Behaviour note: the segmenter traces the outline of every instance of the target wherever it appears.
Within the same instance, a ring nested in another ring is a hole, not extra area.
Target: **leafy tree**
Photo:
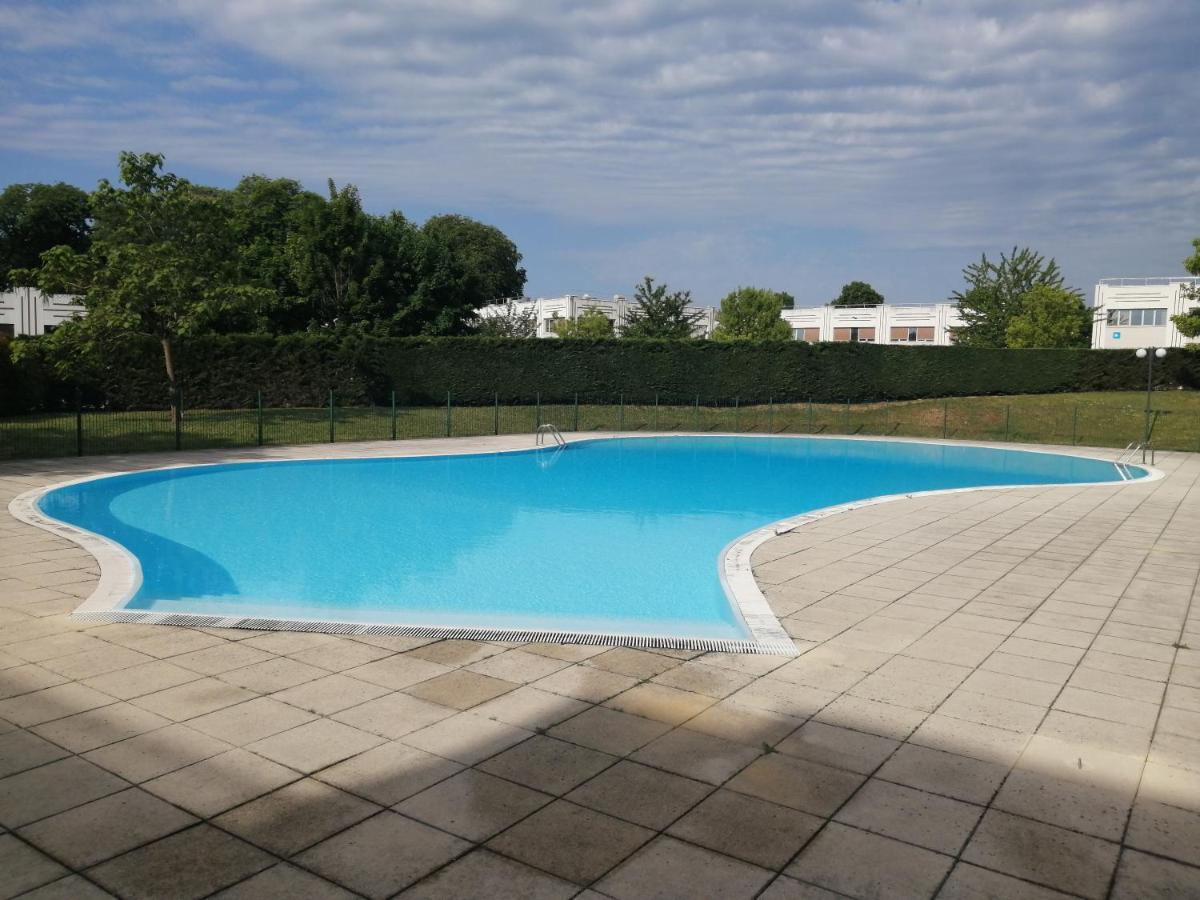
[[[755,340],[786,340],[791,338],[791,327],[779,316],[785,305],[792,305],[790,296],[776,291],[751,287],[737,288],[723,299],[717,315],[717,325],[713,335],[716,340],[750,339]]]
[[[82,348],[95,353],[110,336],[132,332],[154,335],[161,343],[164,366],[173,394],[177,383],[172,343],[181,336],[213,329],[222,321],[252,313],[264,299],[263,290],[239,282],[225,195],[161,171],[164,161],[162,155],[123,153],[119,156],[120,188],[103,179],[90,199],[94,220],[93,238],[86,252],[79,253],[64,244],[44,253],[37,279],[40,289],[81,294],[88,316],[67,326]]]
[[[962,272],[968,289],[952,293],[951,299],[958,306],[964,325],[952,330],[955,342],[964,346],[998,348],[1007,346],[1008,328],[1013,318],[1020,314],[1024,296],[1038,285],[1064,290],[1064,279],[1055,260],[1045,258],[1031,249],[1014,247],[1011,255],[1001,254],[999,262],[990,260],[983,254],[979,262],[968,265]],[[1067,289],[1072,293],[1078,295],[1074,289]]]
[[[1078,294],[1069,290],[1043,285],[1036,285],[1022,296],[1020,312],[1011,319],[1006,334],[1008,347],[1020,349],[1031,348],[1087,347],[1090,343],[1092,314]]]
[[[12,270],[17,270],[23,279],[30,278],[29,270],[39,267],[41,253],[61,245],[77,252],[86,252],[90,237],[90,211],[87,193],[76,187],[61,182],[54,184],[11,184],[0,193],[0,289],[12,285]]]
[[[843,286],[838,297],[831,301],[832,306],[876,306],[881,305],[885,302],[884,297],[869,284],[862,281],[853,281]]]
[[[685,339],[693,337],[696,326],[704,316],[703,312],[687,312],[691,302],[690,291],[668,292],[666,284],[656,286],[649,275],[635,289],[635,305],[627,315],[621,336],[632,338]]]
[[[1172,321],[1181,334],[1190,338],[1200,337],[1200,307],[1193,307],[1186,313],[1172,316]],[[1191,275],[1200,276],[1200,237],[1192,241],[1194,253],[1183,261],[1185,268]],[[1183,289],[1186,293],[1186,298],[1194,303],[1200,304],[1200,285],[1193,285]]]
[[[427,237],[448,247],[457,258],[465,274],[463,289],[469,294],[466,302],[475,308],[508,299],[518,298],[523,295],[526,278],[525,269],[520,266],[522,256],[515,244],[500,229],[461,215],[446,214],[430,218],[421,228]]]
[[[537,332],[537,311],[532,305],[525,306],[519,305],[517,301],[510,299],[504,303],[503,312],[484,317],[477,317],[476,332],[483,336],[519,338],[534,338]]]
[[[573,320],[567,319],[556,319],[553,323],[553,330],[560,338],[590,338],[613,337],[613,322],[600,310],[596,308],[591,308],[584,311]]]

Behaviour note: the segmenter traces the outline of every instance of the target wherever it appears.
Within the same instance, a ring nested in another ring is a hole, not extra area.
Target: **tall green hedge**
[[[176,351],[176,364],[188,407],[247,408],[260,390],[270,406],[322,405],[332,388],[342,406],[388,402],[392,389],[401,403],[441,403],[449,392],[457,403],[531,399],[538,393],[544,402],[616,398],[620,393],[633,402],[659,395],[664,402],[702,400],[854,402],[946,396],[1138,389],[1145,386],[1146,363],[1129,351],[1065,350],[984,350],[959,347],[919,347],[840,343],[593,340],[531,340],[475,338],[336,339],[328,336],[298,335],[275,338],[258,336],[212,336],[181,341]],[[162,407],[169,401],[160,347],[150,339],[130,339],[112,348],[101,363],[75,379],[90,404],[117,409]],[[53,377],[56,345],[35,337],[17,367],[0,351],[0,413],[30,411],[68,403],[77,385]],[[1155,367],[1158,386],[1200,387],[1200,353],[1176,349]]]

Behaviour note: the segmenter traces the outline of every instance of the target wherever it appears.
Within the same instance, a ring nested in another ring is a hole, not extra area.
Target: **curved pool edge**
[[[544,447],[516,447],[504,449],[425,454],[395,453],[380,456],[318,455],[278,458],[237,458],[219,462],[187,463],[94,474],[32,489],[17,496],[8,504],[8,512],[18,520],[57,535],[85,549],[96,559],[101,572],[96,590],[71,613],[73,617],[94,621],[241,629],[398,636],[437,640],[456,639],[625,646],[646,649],[666,649],[796,656],[802,653],[776,616],[753,575],[751,560],[754,551],[767,541],[819,520],[864,507],[901,500],[944,494],[1051,487],[1120,487],[1160,480],[1166,474],[1156,467],[1139,464],[1145,475],[1131,480],[1061,484],[990,485],[881,495],[819,509],[766,524],[732,540],[718,556],[718,575],[726,597],[752,637],[748,639],[666,637],[597,632],[478,628],[351,622],[322,619],[299,619],[158,612],[124,608],[140,587],[142,576],[138,558],[113,540],[44,515],[37,503],[49,491],[97,480],[153,471],[241,464],[349,459],[482,455],[550,450]],[[1102,456],[1048,449],[1033,445],[875,436],[625,432],[601,435],[573,433],[567,439],[568,444],[632,438],[685,437],[740,437],[897,442],[947,446],[969,446],[1083,458],[1114,463]]]

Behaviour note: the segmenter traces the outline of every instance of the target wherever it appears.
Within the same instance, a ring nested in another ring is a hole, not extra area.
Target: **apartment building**
[[[63,322],[84,314],[84,308],[73,295],[57,294],[44,294],[33,287],[19,287],[9,291],[0,293],[0,337],[28,336],[46,334]]]
[[[1193,294],[1200,290],[1200,278],[1165,276],[1140,278],[1103,278],[1095,287],[1093,306],[1096,312],[1092,334],[1092,347],[1099,349],[1136,349],[1150,347],[1178,347],[1194,342],[1180,333],[1170,318],[1200,306],[1200,298],[1193,300]]]
[[[875,306],[822,306],[782,310],[781,316],[791,326],[794,339],[813,343],[821,341],[854,342],[906,345],[947,345],[953,343],[951,329],[963,324],[956,305],[948,303],[935,304],[886,304]]]
[[[609,319],[618,334],[625,324],[630,311],[637,305],[622,295],[614,295],[610,298],[594,297],[586,293],[579,295],[570,294],[553,298],[526,298],[516,302],[517,309],[524,311],[533,310],[537,321],[537,338],[556,337],[555,324],[556,320],[574,320],[585,312],[599,311]],[[701,315],[694,329],[694,336],[698,338],[710,338],[715,324],[715,308],[698,306],[688,308],[688,312]],[[477,310],[481,318],[505,314],[506,304],[494,304]]]

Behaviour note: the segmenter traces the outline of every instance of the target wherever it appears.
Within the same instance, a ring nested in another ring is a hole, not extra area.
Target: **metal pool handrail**
[[[558,428],[553,423],[545,423],[537,427],[535,438],[535,446],[541,446],[545,443],[546,435],[550,435],[556,445],[561,446],[565,446],[566,442]]]

